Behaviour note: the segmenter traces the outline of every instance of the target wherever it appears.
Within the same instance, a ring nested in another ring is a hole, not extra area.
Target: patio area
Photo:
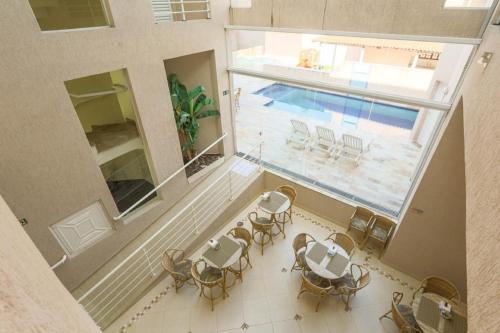
[[[248,332],[269,333],[290,333],[299,332],[306,333],[341,332],[345,333],[380,332],[399,332],[392,320],[377,320],[380,316],[389,310],[393,291],[403,292],[405,305],[410,301],[418,281],[380,262],[371,251],[369,246],[362,250],[356,248],[351,262],[360,264],[370,272],[371,280],[367,287],[360,291],[352,298],[351,311],[344,311],[344,303],[334,296],[330,296],[322,302],[318,312],[314,311],[318,300],[315,296],[306,294],[297,299],[302,274],[298,271],[289,272],[295,259],[292,244],[294,237],[301,232],[306,232],[321,240],[334,231],[345,232],[345,228],[299,208],[294,208],[293,224],[286,224],[286,239],[281,236],[276,237],[273,245],[267,245],[262,256],[258,245],[252,244],[249,253],[253,268],[247,268],[243,273],[243,282],[237,280],[234,286],[228,289],[229,298],[216,300],[213,313],[210,308],[210,301],[203,297],[199,297],[199,289],[190,285],[184,285],[176,295],[172,277],[165,278],[110,326],[105,332],[113,333],[156,332],[225,333]],[[243,222],[246,229],[252,230],[246,215],[252,211],[258,210],[257,200],[253,202],[222,228],[213,238],[225,234],[239,222]],[[196,260],[200,257],[205,246],[201,246],[190,258]]]
[[[240,106],[236,113],[236,126],[237,146],[239,153],[245,153],[259,141],[261,132],[264,143],[262,151],[262,158],[266,166],[293,178],[321,188],[334,194],[356,201],[393,216],[397,217],[413,180],[415,171],[420,159],[422,148],[410,141],[411,130],[370,120],[360,117],[357,121],[355,128],[346,125],[342,114],[330,111],[331,117],[327,120],[312,116],[308,113],[291,112],[274,107],[266,106],[273,99],[254,93],[273,84],[273,81],[238,75],[234,75],[234,89],[241,88]],[[340,141],[343,133],[352,134],[362,138],[364,142],[370,143],[368,152],[364,153],[358,165],[347,159],[335,159],[315,150],[301,149],[292,144],[287,144],[286,138],[290,135],[292,130],[290,119],[297,119],[306,123],[313,136],[317,125],[330,128],[335,132],[336,140]]]

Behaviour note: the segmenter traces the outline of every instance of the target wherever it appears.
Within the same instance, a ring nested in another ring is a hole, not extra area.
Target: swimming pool
[[[343,123],[355,126],[357,122],[361,117],[375,122],[407,129],[412,129],[418,114],[418,110],[379,102],[374,102],[356,97],[346,96],[287,85],[280,83],[275,83],[271,85],[254,92],[254,94],[261,95],[272,99],[272,101],[265,104],[265,106],[299,115],[308,117],[327,122],[331,121],[332,111],[343,115]]]

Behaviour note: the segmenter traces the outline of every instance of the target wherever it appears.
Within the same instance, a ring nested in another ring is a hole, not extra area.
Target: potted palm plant
[[[206,90],[201,84],[188,91],[186,87],[178,79],[176,74],[169,74],[168,79],[171,99],[174,110],[175,120],[181,143],[181,147],[185,162],[186,163],[195,157],[197,153],[196,148],[200,129],[199,120],[203,118],[219,116],[220,112],[214,108],[214,103],[213,99],[207,97],[205,93]]]

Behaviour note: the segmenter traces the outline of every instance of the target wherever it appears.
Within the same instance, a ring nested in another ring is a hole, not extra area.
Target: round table
[[[308,257],[308,255],[311,250],[316,243],[320,243],[330,249],[332,245],[329,241],[328,243],[323,241],[318,241],[316,242],[309,242],[306,249],[305,258],[307,264],[312,271],[319,276],[331,280],[338,279],[342,277],[349,271],[350,265],[350,259],[346,267],[341,275],[337,275],[327,269],[326,268],[326,264],[330,261],[324,258],[320,264],[316,263],[315,261]],[[335,255],[341,255],[349,259],[349,256],[345,250],[337,244],[333,244],[336,246],[336,251],[337,251]],[[330,256],[326,255],[325,258],[330,258]]]
[[[415,318],[419,326],[424,333],[439,333],[443,332],[444,318],[440,318],[440,321],[438,329],[435,329],[425,324],[425,323],[418,319],[417,315],[421,304],[421,300],[424,295],[428,298],[435,301],[438,305],[440,301],[446,301],[452,305],[452,313],[455,313],[465,318],[467,317],[467,312],[465,304],[461,303],[455,303],[444,297],[434,293],[422,293],[417,295],[413,301],[412,308]]]
[[[239,246],[232,255],[221,265],[217,265],[204,255],[202,253],[202,257],[205,261],[210,267],[216,268],[221,270],[223,274],[223,299],[227,295],[226,289],[231,286],[227,286],[226,282],[227,274],[229,267],[236,263],[239,259],[241,255],[243,250],[239,241],[229,236],[221,236],[227,238],[231,240]],[[223,246],[221,243],[221,248],[218,250],[223,250]]]
[[[266,193],[269,193],[270,199],[266,200],[261,199],[258,204],[258,205],[262,210],[270,215],[271,222],[277,226],[280,231],[272,235],[275,236],[281,233],[286,237],[284,232],[281,228],[277,222],[276,215],[286,212],[289,208],[291,204],[290,199],[284,194],[280,192],[276,191],[265,192]],[[279,201],[280,204],[273,205],[273,200]]]

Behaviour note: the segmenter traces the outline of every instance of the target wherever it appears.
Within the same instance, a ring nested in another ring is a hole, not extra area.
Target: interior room
[[[29,3],[32,9],[41,30],[45,31],[86,28],[109,26],[110,22],[107,10],[105,4],[102,0],[58,0],[54,1],[36,0],[30,0]]]
[[[0,332],[211,333],[478,333],[499,331],[500,289],[495,282],[500,274],[499,246],[500,184],[500,114],[496,103],[500,98],[500,0],[400,0],[360,1],[230,0],[20,0],[2,2],[0,76],[0,232]]]
[[[152,190],[154,191],[141,204],[148,202],[156,197],[154,182],[148,163],[148,158],[140,130],[140,123],[136,115],[130,83],[125,69],[114,71],[66,81],[65,85],[93,154],[120,213],[127,210],[141,198]]]

